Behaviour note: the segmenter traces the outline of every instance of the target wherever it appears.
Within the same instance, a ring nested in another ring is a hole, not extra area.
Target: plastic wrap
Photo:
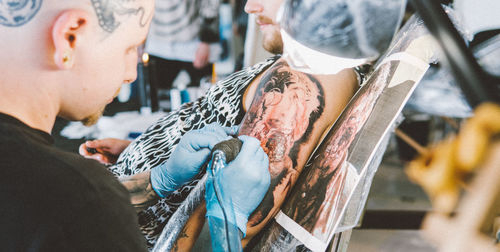
[[[500,20],[498,17],[498,12],[500,9],[500,2],[497,0],[483,0],[479,1],[471,0],[454,0],[453,5],[464,24],[467,28],[472,34],[476,34],[479,32],[487,30],[500,29]]]
[[[194,189],[190,193],[181,205],[171,217],[164,228],[155,245],[152,251],[157,252],[172,251],[177,240],[178,235],[182,230],[191,215],[202,201],[204,200],[205,192],[205,187],[207,180],[207,174],[205,174],[198,182]]]
[[[407,109],[415,111],[434,115],[461,118],[471,117],[472,111],[462,91],[458,86],[452,74],[447,68],[435,66],[431,68],[424,77],[421,83],[408,103]],[[481,67],[489,73],[493,75],[500,76],[500,34],[475,47],[473,52]],[[458,18],[450,8],[445,7],[445,11],[447,12],[457,29],[464,38],[465,42],[472,39],[471,32],[463,26]]]
[[[472,110],[465,98],[461,90],[455,82],[452,74],[445,68],[434,66],[428,71],[410,99],[405,109],[406,110],[414,111],[433,115],[460,118],[465,118],[472,115]]]
[[[310,73],[322,74],[335,73],[342,69],[356,66],[377,58],[387,49],[402,19],[407,0],[287,0],[285,4],[280,24],[282,28],[284,47],[284,56],[295,69]]]
[[[305,250],[324,251],[335,233],[355,226],[365,203],[373,176],[379,164],[387,142],[384,141],[403,106],[427,69],[434,56],[434,43],[420,20],[414,17],[401,29],[386,55],[380,59],[366,83],[356,94],[320,145],[312,155],[281,210],[259,240],[252,245],[253,251],[300,251]]]
[[[226,193],[231,190],[225,186],[222,170],[227,166],[225,155],[223,151],[218,150],[214,152],[210,167],[210,174],[208,178],[211,183],[212,188],[217,198],[218,204],[221,208],[223,214],[223,218],[222,222],[211,216],[208,219],[211,235],[218,235],[212,239],[211,238],[213,251],[221,251],[238,252],[242,250],[238,227],[236,225],[236,219],[231,197]]]
[[[482,43],[474,49],[474,53],[481,67],[489,73],[493,75],[500,76],[500,35],[496,35],[496,36]]]
[[[242,146],[242,142],[237,138],[233,138],[228,140],[220,142],[213,147],[210,162],[202,167],[202,172],[208,167],[208,174],[200,174],[197,176],[203,176],[181,205],[168,221],[152,251],[170,251],[175,249],[176,243],[180,233],[185,227],[189,219],[201,203],[205,198],[205,190],[208,186],[210,195],[212,189],[215,194],[217,202],[208,201],[206,205],[215,204],[219,204],[222,210],[223,216],[213,217],[208,218],[210,229],[212,233],[221,234],[211,241],[216,251],[241,251],[241,246],[240,237],[232,202],[232,198],[226,193],[231,191],[224,182],[225,178],[222,172],[229,162],[235,159],[239,152]]]
[[[436,65],[430,68],[408,102],[406,109],[413,111],[434,115],[461,118],[471,117],[472,110],[465,97],[462,90],[460,89],[451,73],[447,68],[440,65]],[[472,40],[473,36],[470,30],[465,27],[460,16],[449,7],[443,5],[443,8],[466,43]],[[437,50],[439,58],[443,57],[440,49]]]

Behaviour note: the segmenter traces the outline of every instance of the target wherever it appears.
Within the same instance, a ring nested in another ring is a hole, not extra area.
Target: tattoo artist
[[[121,0],[73,0],[73,1],[59,1],[60,0],[0,1],[0,68],[3,76],[0,78],[0,251],[147,251],[146,242],[138,227],[136,213],[130,204],[130,194],[102,164],[56,148],[51,132],[58,116],[92,125],[101,115],[105,105],[112,101],[123,83],[130,83],[136,79],[137,47],[143,43],[150,25],[155,1],[153,0],[121,1]],[[209,154],[210,148],[219,141],[227,139],[235,129],[223,128],[213,124],[185,135],[175,150],[175,154],[164,164],[126,184],[137,189],[132,192],[133,201],[146,205],[151,198],[158,197],[154,190],[164,196],[196,175]],[[243,142],[242,150],[233,162],[229,163],[224,173],[230,181],[238,181],[239,186],[262,188],[265,193],[268,179],[263,171],[267,171],[267,156],[252,138],[239,137]],[[252,205],[242,198],[254,197],[259,200],[261,189],[243,191],[237,186],[228,191],[234,200],[234,208],[241,220],[258,204]]]

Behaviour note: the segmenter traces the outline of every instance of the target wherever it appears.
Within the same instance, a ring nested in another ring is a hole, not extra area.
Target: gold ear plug
[[[68,50],[66,50],[63,55],[63,58],[62,59],[64,64],[66,64],[70,62],[71,58],[71,52]]]

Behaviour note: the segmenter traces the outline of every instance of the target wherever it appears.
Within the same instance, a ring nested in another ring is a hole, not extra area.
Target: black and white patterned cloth
[[[150,126],[145,132],[128,146],[123,152],[115,165],[108,168],[118,177],[125,177],[149,170],[161,164],[167,160],[183,134],[191,130],[202,128],[206,125],[216,122],[223,126],[232,126],[240,124],[245,114],[243,107],[243,99],[244,93],[253,79],[276,61],[280,56],[275,56],[261,63],[233,74],[215,85],[202,97],[196,101],[184,104],[181,109],[169,113]],[[153,246],[166,223],[174,212],[194,187],[198,179],[184,186],[156,204],[139,213],[139,224],[148,242],[148,246]]]

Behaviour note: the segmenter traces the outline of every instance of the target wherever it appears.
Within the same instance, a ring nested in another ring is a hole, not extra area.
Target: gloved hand
[[[243,142],[240,152],[237,157],[218,173],[215,175],[222,177],[216,179],[222,183],[221,188],[225,197],[223,201],[225,212],[234,210],[234,214],[236,223],[232,223],[236,225],[245,236],[248,218],[262,200],[270,185],[269,161],[267,155],[260,146],[260,142],[256,138],[247,136],[241,136],[237,137]],[[224,216],[220,205],[214,190],[210,171],[206,171],[209,176],[207,180],[205,197],[207,206],[207,217],[215,217],[224,220]]]
[[[151,183],[154,191],[161,197],[165,197],[177,189],[183,184],[189,181],[198,174],[200,169],[208,158],[212,149],[216,143],[232,138],[228,135],[235,135],[239,127],[221,127],[218,123],[213,123],[201,129],[188,132],[184,135],[168,160],[164,163],[156,167],[151,170]]]

